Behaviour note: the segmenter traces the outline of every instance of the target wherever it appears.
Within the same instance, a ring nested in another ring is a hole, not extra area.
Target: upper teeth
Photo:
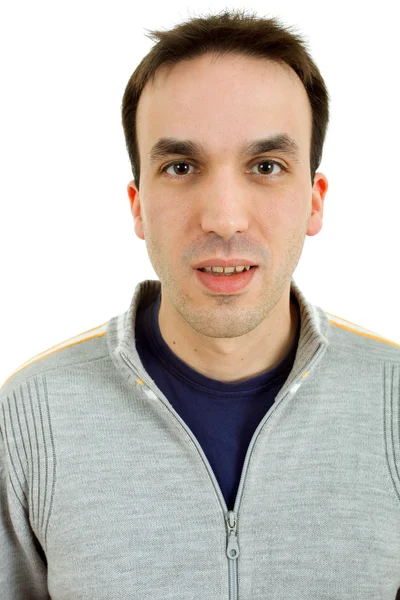
[[[249,265],[247,266],[226,267],[216,267],[208,266],[203,268],[203,269],[211,272],[211,271],[220,273],[224,272],[225,273],[242,272],[245,268],[245,270],[248,270],[252,267]]]

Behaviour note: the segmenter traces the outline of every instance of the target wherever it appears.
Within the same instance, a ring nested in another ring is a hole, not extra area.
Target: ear
[[[139,192],[136,187],[134,181],[130,181],[127,187],[128,194],[130,202],[131,210],[134,220],[134,229],[136,234],[140,239],[144,240],[145,238],[142,219]]]
[[[321,173],[315,173],[312,191],[312,208],[307,231],[306,234],[309,236],[314,236],[322,229],[324,201],[328,188],[328,179]]]

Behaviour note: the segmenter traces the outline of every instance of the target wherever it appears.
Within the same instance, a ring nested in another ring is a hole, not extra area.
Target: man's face
[[[179,315],[196,331],[206,336],[222,338],[236,337],[250,332],[262,322],[290,289],[290,280],[300,258],[306,235],[315,235],[322,227],[322,200],[327,187],[326,177],[318,173],[312,189],[310,170],[311,110],[306,92],[298,76],[287,66],[262,59],[228,55],[213,61],[211,53],[159,70],[154,86],[149,82],[141,95],[137,115],[138,140],[141,163],[140,194],[131,181],[128,187],[136,235],[145,240],[152,265],[160,280],[165,313]],[[220,295],[211,292],[199,282],[194,265],[213,257],[229,259],[243,256],[258,266],[249,285],[241,293]],[[165,137],[191,140],[204,146],[204,154],[195,158],[188,154],[163,156],[151,163],[150,152],[158,140]],[[239,151],[242,145],[278,134],[285,134],[294,140],[298,147],[298,161],[280,149],[246,156]],[[172,161],[176,162],[163,172],[161,168]]]

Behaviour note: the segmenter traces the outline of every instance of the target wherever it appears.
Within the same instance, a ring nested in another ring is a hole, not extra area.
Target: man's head
[[[173,61],[164,61],[142,87],[139,95],[132,95],[132,77],[125,93],[123,108],[124,126],[135,178],[128,187],[136,235],[146,241],[150,259],[162,285],[164,307],[179,314],[194,330],[209,337],[225,338],[243,336],[258,326],[281,300],[288,299],[291,276],[298,263],[306,235],[315,235],[322,227],[323,200],[327,187],[326,177],[313,173],[312,161],[319,161],[328,118],[328,99],[326,91],[314,100],[315,110],[310,101],[310,93],[295,70],[275,54],[271,57],[262,50],[262,43],[242,31],[242,42],[249,50],[206,47],[204,52],[188,53]],[[257,267],[250,285],[243,294],[216,295],[208,293],[198,281],[194,264],[213,258],[246,258]],[[230,26],[225,13],[213,35],[211,26],[203,36],[229,40],[227,32],[240,30],[238,17],[232,18]],[[193,142],[196,147],[164,151],[172,144],[160,143],[162,138]],[[244,146],[267,139],[278,138],[274,147],[243,152]],[[285,38],[287,46],[299,45],[288,32],[274,34]],[[269,21],[268,28],[277,29],[277,25]],[[314,88],[322,90],[321,79]],[[299,53],[306,63],[304,48]],[[137,141],[137,156],[132,149]],[[197,35],[201,37],[202,28],[198,27]]]

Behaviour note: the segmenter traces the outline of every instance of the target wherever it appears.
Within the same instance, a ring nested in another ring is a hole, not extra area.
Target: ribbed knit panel
[[[54,492],[56,468],[56,463],[47,395],[46,384],[43,376],[36,376],[24,382],[4,399],[2,406],[2,416],[1,429],[7,454],[9,457],[8,472],[10,484],[16,499],[27,516],[29,507],[29,519],[36,536],[46,550],[47,533]]]
[[[384,363],[384,428],[386,444],[388,466],[393,485],[400,502],[400,473],[399,469],[400,461],[400,405],[399,401],[400,395],[400,365],[395,363]]]

